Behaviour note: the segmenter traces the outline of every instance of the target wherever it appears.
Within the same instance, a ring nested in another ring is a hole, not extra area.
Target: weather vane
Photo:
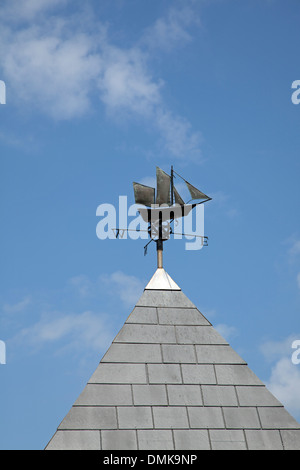
[[[148,246],[152,241],[156,241],[157,253],[157,268],[163,268],[163,242],[168,241],[171,235],[178,235],[193,236],[202,238],[202,245],[207,246],[208,237],[200,235],[192,235],[175,232],[171,225],[176,220],[186,216],[198,205],[206,202],[212,199],[187,181],[180,175],[173,170],[173,166],[171,166],[171,174],[169,175],[157,166],[156,169],[156,195],[155,188],[138,183],[133,182],[135,204],[145,206],[137,210],[142,218],[148,225],[147,231],[151,239],[144,247],[144,253],[146,256]],[[191,198],[186,204],[174,186],[174,181],[175,175],[181,178],[185,183],[190,194]],[[118,238],[120,231],[127,230],[118,228],[115,233],[116,238]]]

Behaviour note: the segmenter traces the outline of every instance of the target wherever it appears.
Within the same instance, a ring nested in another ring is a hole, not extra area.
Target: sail
[[[191,197],[193,200],[198,199],[210,199],[209,196],[208,196],[202,192],[186,181],[185,182],[190,193]]]
[[[165,204],[171,205],[170,195],[170,191],[171,177],[158,167],[156,167],[157,187],[156,204],[160,205]]]
[[[142,204],[149,207],[153,204],[155,203],[155,190],[154,188],[137,183],[133,183],[135,202],[137,204]]]
[[[175,187],[173,187],[174,195],[175,199],[175,203],[180,205],[184,205],[185,204],[183,200],[179,194]]]

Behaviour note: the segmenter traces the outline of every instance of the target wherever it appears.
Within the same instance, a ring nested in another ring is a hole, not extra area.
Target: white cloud
[[[2,1],[0,16],[2,18],[13,22],[33,20],[37,15],[44,13],[63,6],[68,3],[69,0],[7,0]]]
[[[266,341],[259,347],[266,360],[273,363],[271,370],[271,374],[269,379],[265,381],[267,387],[287,409],[292,414],[296,415],[300,413],[300,402],[299,398],[300,380],[300,366],[292,363],[292,356],[295,351],[292,347],[294,340],[300,338],[300,335],[293,334],[279,341]]]
[[[300,239],[294,235],[292,235],[284,241],[284,244],[289,246],[288,247],[287,252],[288,256],[288,260],[291,265],[297,265],[299,262],[300,256]]]
[[[160,103],[161,98],[160,93],[160,83],[156,83],[151,77],[145,66],[143,55],[138,49],[124,50],[110,46],[106,46],[104,53],[104,64],[103,74],[99,81],[99,86],[101,93],[101,98],[110,112],[124,110],[128,112],[143,116],[147,118],[151,116],[153,112],[153,108]]]
[[[135,304],[144,287],[144,283],[136,277],[128,275],[120,271],[116,271],[111,274],[92,280],[86,275],[78,275],[69,279],[64,287],[53,291],[45,290],[32,296],[27,296],[15,303],[5,303],[2,310],[10,320],[14,319],[14,325],[10,324],[10,328],[15,328],[15,333],[7,336],[11,351],[18,355],[21,348],[25,348],[27,352],[36,353],[48,345],[58,354],[69,352],[79,355],[83,358],[95,351],[102,352],[108,348],[116,333],[119,322],[123,323],[126,318],[118,318],[119,308],[115,311],[109,307],[111,296],[116,300],[117,306],[124,304],[126,308]],[[25,312],[30,306],[30,318],[18,315],[11,315]],[[103,311],[98,312],[99,302]]]
[[[58,312],[52,312],[44,315],[34,324],[29,327],[21,329],[13,340],[15,344],[27,344],[31,347],[38,349],[50,343],[55,343],[57,348],[57,352],[64,350],[76,350],[77,354],[83,351],[89,350],[101,351],[110,344],[113,338],[113,333],[106,316],[101,314],[96,313],[89,311],[77,314],[69,314],[65,315]]]
[[[201,154],[200,148],[202,141],[202,136],[200,132],[194,132],[190,123],[185,119],[170,112],[170,111],[159,108],[156,113],[155,121],[156,125],[162,136],[165,148],[175,157],[182,159],[186,157],[191,160],[195,160],[199,161]]]
[[[289,250],[289,252],[290,256],[295,257],[299,255],[300,255],[300,240],[294,240],[292,243],[292,245]]]
[[[20,301],[13,304],[4,303],[3,309],[4,313],[10,314],[14,314],[22,312],[31,304],[31,300],[32,301],[30,296],[26,296],[25,298]]]
[[[10,91],[10,99],[20,106],[27,106],[29,110],[36,109],[56,120],[72,119],[84,116],[93,110],[93,100],[98,97],[110,116],[120,116],[121,111],[127,117],[142,118],[149,128],[159,133],[165,150],[174,157],[185,159],[200,159],[201,134],[193,130],[191,124],[185,119],[166,108],[163,97],[164,81],[155,77],[154,79],[149,67],[151,52],[148,41],[138,41],[132,48],[124,48],[114,45],[109,39],[106,26],[90,14],[82,17],[78,13],[56,14],[55,7],[61,6],[58,1],[51,1],[24,0],[19,8],[20,2],[5,3],[7,15],[2,15],[3,27],[0,33],[0,43],[2,51],[2,65],[4,76]],[[157,20],[152,29],[156,34],[162,48],[172,44],[185,43],[190,37],[188,29],[196,17],[188,7],[178,10],[172,8],[166,16]],[[12,19],[14,11],[16,19],[22,20],[17,27]],[[46,14],[51,7],[51,15]],[[34,17],[36,21],[29,21]]]
[[[280,359],[284,356],[288,356],[291,352],[291,346],[294,340],[297,339],[297,335],[295,334],[287,337],[279,341],[266,341],[260,346],[260,350],[263,354],[266,360],[270,361],[274,361]]]
[[[221,336],[228,341],[238,335],[238,331],[236,327],[227,325],[228,324],[216,324],[214,328],[218,331]]]
[[[272,369],[271,376],[266,385],[269,389],[287,409],[292,413],[300,413],[300,401],[299,397],[300,383],[300,370],[299,366],[293,364],[290,357],[282,357],[275,365]]]
[[[128,275],[120,271],[116,271],[110,275],[103,276],[102,279],[106,284],[109,288],[110,292],[115,296],[119,297],[126,306],[131,306],[135,305],[139,297],[142,293],[145,286],[145,283],[136,277],[131,275]]]
[[[68,281],[68,285],[72,287],[78,292],[81,297],[85,297],[91,294],[91,293],[94,289],[93,283],[90,280],[87,275],[79,275],[73,277]]]
[[[145,283],[133,275],[128,275],[121,271],[112,272],[114,273],[101,275],[97,280],[91,280],[87,275],[81,275],[75,276],[68,280],[67,287],[70,288],[87,302],[90,298],[94,300],[101,295],[103,295],[103,284],[106,295],[108,294],[119,300],[127,306],[130,306],[136,303],[145,286]]]
[[[171,8],[164,17],[158,18],[153,25],[146,30],[142,39],[145,44],[152,49],[160,49],[168,52],[177,46],[182,46],[191,41],[192,37],[188,30],[193,24],[200,25],[199,17],[191,7],[187,5],[181,8]]]
[[[288,245],[287,252],[288,257],[288,261],[292,267],[298,271],[299,267],[300,253],[300,240],[297,236],[293,235],[292,235],[283,242],[283,244]],[[300,289],[300,272],[296,273],[295,274],[297,287]]]
[[[30,108],[36,108],[56,119],[68,119],[83,115],[90,110],[90,100],[89,95],[92,89],[92,83],[99,75],[101,68],[101,62],[94,49],[95,45],[93,37],[76,31],[69,37],[65,37],[65,28],[70,28],[70,24],[58,19],[53,22],[52,28],[46,28],[33,26],[26,29],[11,33],[6,36],[5,53],[2,58],[4,71],[9,88],[15,93],[15,100],[20,100]]]

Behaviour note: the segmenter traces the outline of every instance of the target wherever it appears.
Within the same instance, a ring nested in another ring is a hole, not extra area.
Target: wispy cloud
[[[273,363],[270,378],[264,382],[269,389],[282,403],[292,414],[296,415],[300,413],[299,386],[300,388],[300,366],[292,363],[292,355],[294,351],[292,348],[293,341],[300,338],[300,335],[294,334],[277,341],[267,341],[262,344],[260,348],[266,360]]]
[[[91,281],[86,275],[79,275],[73,277],[69,279],[67,284],[78,292],[81,297],[85,297],[89,296],[94,289],[93,283]]]
[[[117,315],[121,306],[126,308],[135,304],[144,287],[143,281],[134,276],[119,271],[108,274],[104,274],[96,279],[92,279],[85,275],[74,276],[68,280],[62,288],[55,291],[48,290],[25,296],[15,302],[5,302],[2,306],[2,312],[6,314],[0,326],[4,325],[7,341],[10,345],[10,350],[17,354],[22,350],[26,353],[36,353],[48,346],[57,354],[71,353],[83,358],[94,352],[104,352],[110,344],[117,331],[120,320]],[[116,313],[111,307],[111,298],[115,299],[113,304],[119,306]],[[30,316],[23,316],[30,310]],[[125,314],[123,321],[127,320]],[[9,324],[5,319],[9,319]]]
[[[12,304],[6,303],[3,306],[3,312],[7,314],[14,314],[23,312],[27,307],[31,304],[32,300],[30,296],[26,296],[21,300],[17,302]]]
[[[287,246],[286,251],[287,249],[287,260],[289,264],[293,269],[295,277],[294,281],[297,287],[300,289],[300,274],[299,270],[300,260],[300,241],[299,237],[294,234],[285,240],[284,240],[283,244]]]
[[[225,324],[218,324],[213,327],[219,332],[219,333],[227,342],[238,335],[238,331],[236,327]]]
[[[102,276],[102,279],[109,288],[110,292],[115,296],[119,296],[124,304],[127,306],[133,306],[137,301],[139,297],[142,293],[145,286],[144,282],[135,276],[125,274],[121,271],[117,271],[109,275]]]
[[[165,16],[157,19],[154,24],[147,28],[142,38],[141,42],[147,47],[151,49],[157,49],[169,52],[175,48],[184,46],[187,43],[192,41],[192,37],[188,29],[193,25],[197,25],[199,28],[200,22],[199,17],[187,2],[184,6],[175,8],[175,7],[170,8],[170,9]]]
[[[92,90],[92,83],[99,75],[101,68],[101,63],[98,56],[95,52],[95,45],[92,35],[82,34],[76,27],[71,34],[72,21],[58,18],[50,18],[47,25],[39,24],[16,30],[11,29],[2,34],[1,41],[5,52],[2,57],[3,67],[7,82],[15,95],[15,101],[28,106],[28,110],[34,108],[55,119],[70,119],[86,114],[90,109],[90,99],[89,95]]]
[[[51,312],[43,315],[37,322],[30,326],[20,330],[13,340],[14,344],[18,344],[27,345],[34,350],[38,350],[43,347],[49,344],[54,344],[56,353],[60,353],[70,351],[77,355],[87,351],[103,351],[110,343],[113,337],[113,333],[107,318],[102,313],[101,315],[94,312],[87,311],[82,313],[64,314],[57,312]]]
[[[193,130],[191,123],[186,119],[170,110],[164,102],[163,91],[166,86],[162,78],[153,78],[150,65],[154,44],[153,37],[161,50],[168,50],[185,44],[192,39],[188,29],[196,20],[197,16],[190,7],[178,8],[173,7],[153,24],[131,48],[116,46],[110,39],[107,26],[90,13],[80,16],[78,11],[70,11],[70,2],[26,0],[21,3],[14,1],[4,3],[2,15],[3,27],[0,34],[3,72],[16,104],[28,107],[28,111],[34,109],[56,120],[68,120],[85,116],[94,110],[93,103],[97,96],[110,118],[119,117],[121,112],[127,117],[142,120],[159,135],[165,151],[170,155],[179,159],[201,159],[201,132]],[[63,10],[64,4],[69,4],[68,12]]]
[[[269,389],[285,406],[290,412],[296,414],[300,413],[300,402],[299,398],[300,380],[300,371],[299,366],[293,364],[290,358],[284,357],[277,361],[272,370],[270,378],[266,384]]]
[[[18,0],[3,0],[1,7],[0,18],[4,18],[12,22],[18,22],[26,20],[31,20],[35,19],[39,15],[45,13],[57,8],[65,5],[69,0],[26,0],[21,2]]]
[[[289,253],[290,257],[294,259],[300,255],[300,240],[298,239],[294,239],[291,243],[291,245],[289,249]]]
[[[263,354],[266,360],[271,361],[275,361],[280,359],[284,356],[288,356],[291,352],[291,345],[296,338],[300,335],[294,334],[277,341],[273,340],[269,340],[264,342],[260,345],[260,350]]]

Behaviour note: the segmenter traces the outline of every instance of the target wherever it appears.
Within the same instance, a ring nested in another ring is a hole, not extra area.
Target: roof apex
[[[180,288],[173,280],[164,269],[165,268],[157,268],[157,270],[156,271],[147,285],[145,289],[148,290],[181,290]]]

